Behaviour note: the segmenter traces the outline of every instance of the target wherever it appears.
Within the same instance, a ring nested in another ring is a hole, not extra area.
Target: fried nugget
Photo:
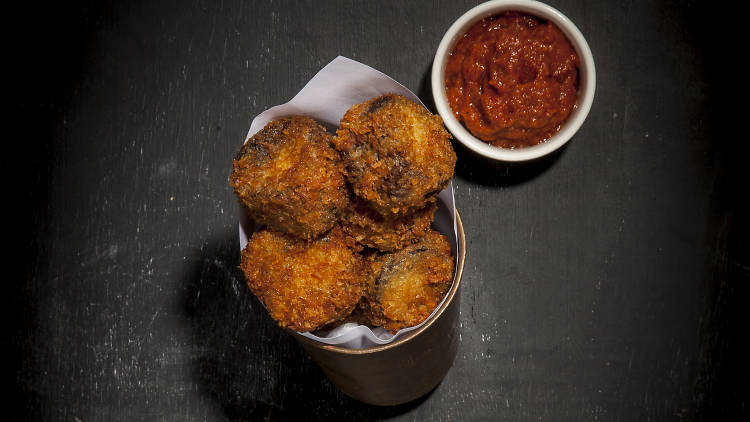
[[[450,136],[443,126],[441,118],[429,112],[422,106],[400,95],[388,94],[351,107],[342,119],[336,136],[333,140],[334,146],[340,153],[346,166],[346,174],[355,194],[368,202],[371,207],[383,215],[403,215],[423,208],[428,204],[435,201],[437,194],[446,187],[453,175],[456,157],[450,142]]]
[[[350,313],[341,319],[334,321],[319,328],[319,332],[329,331],[347,323],[355,323],[359,325],[371,325],[369,308],[367,298],[369,292],[373,291],[374,284],[376,275],[373,271],[373,263],[378,253],[375,249],[365,248],[360,252],[364,262],[365,271],[362,272],[365,286],[363,295]],[[327,336],[324,332],[321,336]]]
[[[376,275],[365,299],[360,303],[371,325],[382,326],[393,333],[401,329],[417,325],[426,320],[442,300],[452,283],[455,264],[451,253],[450,244],[447,237],[431,229],[419,242],[396,252],[383,254],[372,261],[373,269]]]
[[[358,199],[353,201],[342,217],[342,226],[344,230],[362,244],[383,251],[394,251],[416,242],[427,233],[437,207],[437,203],[430,203],[423,208],[412,213],[402,216],[383,216],[371,208],[363,201]]]
[[[296,235],[303,238],[310,239],[326,231],[332,227],[349,201],[349,194],[344,175],[344,167],[339,155],[331,146],[331,137],[323,127],[310,118],[301,116],[293,116],[272,121],[247,141],[234,158],[230,183],[240,200],[254,220],[275,230]]]
[[[336,321],[341,320],[350,314],[365,293],[371,274],[360,252],[362,248],[354,239],[344,233],[338,225],[326,234],[312,241],[265,229],[255,232],[242,252],[241,267],[251,290],[264,304],[273,318],[283,327],[303,332],[312,331]]]

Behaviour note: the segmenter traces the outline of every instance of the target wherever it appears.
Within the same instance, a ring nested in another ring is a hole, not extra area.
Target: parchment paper
[[[351,106],[387,93],[397,93],[423,105],[415,94],[388,76],[368,66],[340,55],[332,61],[316,74],[296,96],[287,103],[270,108],[253,119],[246,140],[260,130],[269,122],[278,118],[291,115],[306,115],[316,120],[334,132],[345,113]],[[304,336],[322,343],[355,349],[365,348],[385,344],[408,335],[423,324],[401,330],[393,334],[379,327],[373,329],[353,323],[347,323],[328,332],[319,332],[315,335],[308,333],[299,333]],[[438,207],[432,227],[450,238],[453,256],[457,256],[457,240],[453,188],[452,183],[438,195]],[[244,248],[256,228],[242,206],[239,229],[240,248]]]

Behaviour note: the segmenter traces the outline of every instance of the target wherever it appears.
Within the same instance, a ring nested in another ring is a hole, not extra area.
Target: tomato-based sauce
[[[506,148],[517,148],[531,146],[546,140],[556,133],[575,107],[577,96],[579,59],[567,38],[555,25],[532,16],[516,12],[507,12],[480,21],[473,25],[456,44],[447,63],[445,76],[446,94],[455,116],[475,136],[495,146]]]

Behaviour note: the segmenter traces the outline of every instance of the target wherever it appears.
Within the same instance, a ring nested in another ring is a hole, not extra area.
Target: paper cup
[[[455,282],[447,294],[447,298],[432,316],[408,337],[400,339],[386,345],[361,349],[352,349],[320,343],[289,330],[323,371],[331,382],[347,395],[364,402],[377,405],[395,405],[405,403],[420,397],[432,390],[442,381],[454,360],[460,340],[459,333],[460,287],[465,259],[465,234],[460,217],[456,211],[458,242]]]
[[[463,227],[455,208],[452,183],[437,196],[438,207],[432,227],[449,237],[456,260],[456,268],[453,284],[443,300],[426,321],[416,326],[402,329],[394,335],[379,327],[374,329],[356,324],[346,324],[329,332],[319,335],[286,330],[298,340],[331,381],[346,394],[364,402],[380,405],[391,405],[408,402],[425,394],[439,384],[452,364],[459,343],[458,318],[460,297],[458,293],[465,256],[465,241]],[[333,130],[346,111],[353,105],[386,93],[397,93],[421,104],[416,95],[383,73],[345,57],[337,57],[310,80],[306,86],[289,102],[266,110],[254,119],[246,139],[253,135],[269,122],[280,117],[296,114],[307,115]],[[255,228],[242,208],[239,230],[240,247],[244,248]]]

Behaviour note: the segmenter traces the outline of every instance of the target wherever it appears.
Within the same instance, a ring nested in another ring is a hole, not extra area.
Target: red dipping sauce
[[[475,136],[492,145],[511,149],[531,146],[546,140],[556,133],[575,107],[579,80],[579,59],[567,38],[554,24],[526,14],[515,12],[506,12],[499,15],[483,19],[472,26],[455,45],[447,62],[445,74],[446,93],[454,115]]]

